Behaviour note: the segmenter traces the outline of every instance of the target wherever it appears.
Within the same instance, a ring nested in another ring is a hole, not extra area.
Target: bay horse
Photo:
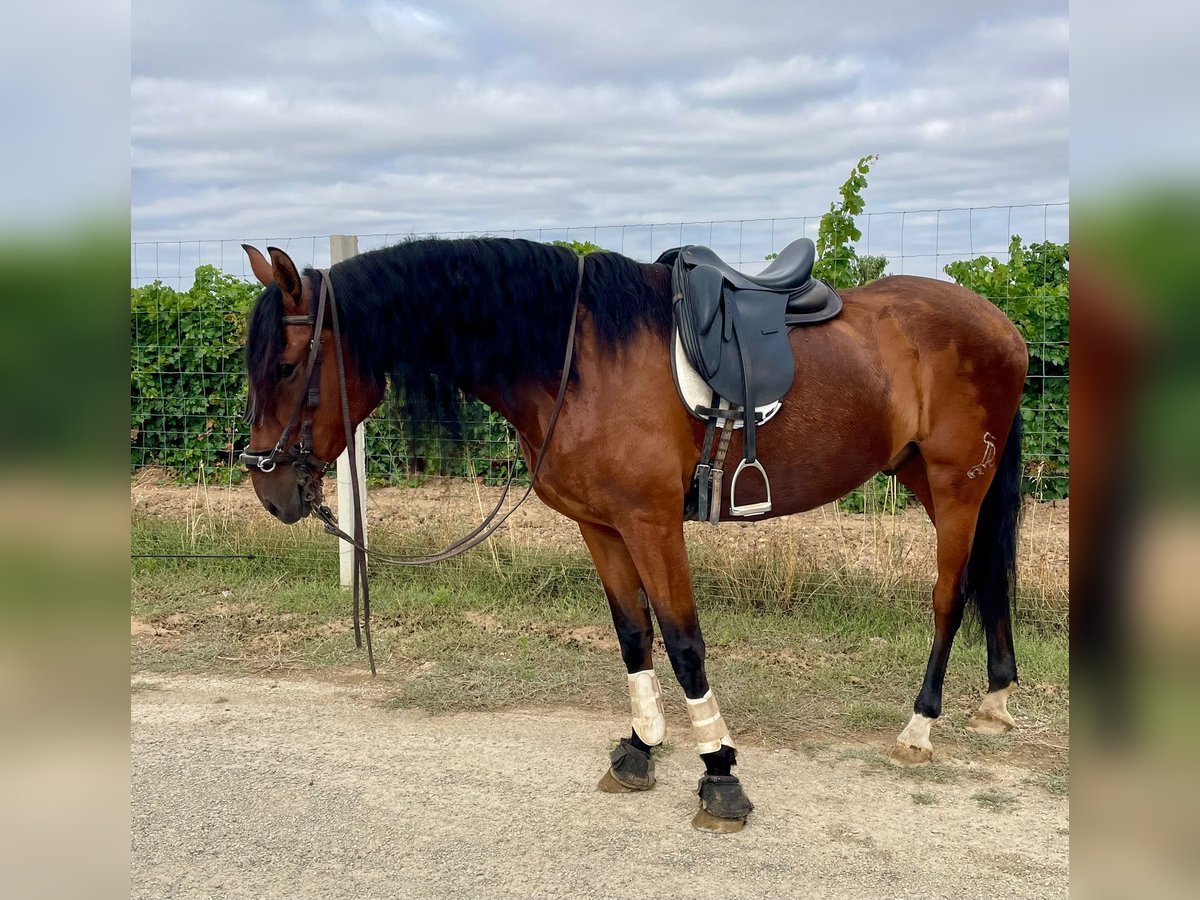
[[[705,672],[705,650],[684,542],[684,504],[705,428],[678,400],[671,367],[671,269],[605,251],[578,258],[572,250],[528,241],[490,239],[418,240],[366,253],[331,267],[345,366],[346,406],[355,425],[380,405],[390,384],[411,427],[452,419],[467,396],[481,400],[514,425],[527,466],[543,455],[533,489],[545,504],[577,522],[607,596],[628,677],[633,721],[630,735],[613,749],[602,790],[646,790],[654,784],[652,749],[663,741],[665,719],[652,654],[656,618],[674,674],[683,688],[702,765],[696,826],[710,830],[739,829],[752,805],[732,770],[738,755]],[[968,727],[994,734],[1014,727],[1006,702],[1018,683],[1011,624],[1021,474],[1019,402],[1028,367],[1026,344],[1004,313],[980,296],[948,282],[902,274],[843,291],[844,310],[838,318],[790,332],[797,374],[779,412],[762,430],[759,457],[773,475],[773,517],[804,511],[835,501],[879,472],[892,473],[917,496],[937,530],[937,578],[931,594],[935,635],[913,714],[888,754],[899,765],[921,765],[932,760],[931,725],[940,716],[947,659],[968,602],[977,609],[987,640],[988,690]],[[326,337],[314,356],[334,357],[328,309],[315,325],[314,271],[300,272],[285,252],[269,247],[269,257],[246,245],[252,271],[265,288],[249,315],[246,352],[251,398],[251,447],[270,447],[288,433],[290,411],[301,415],[308,446],[291,447],[292,464],[251,469],[252,485],[265,508],[285,524],[311,512],[301,482],[317,478],[346,445],[335,364],[328,359],[313,377],[320,401],[306,408],[308,385],[301,376],[316,328]],[[560,410],[555,403],[572,313],[577,313],[573,369]],[[560,412],[550,443],[542,445],[553,409]],[[722,519],[728,519],[728,481],[720,498]],[[741,453],[739,431],[728,449],[733,459]]]

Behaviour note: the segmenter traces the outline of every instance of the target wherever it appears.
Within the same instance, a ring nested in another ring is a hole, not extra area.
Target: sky
[[[657,2],[447,2],[422,5],[385,0],[261,2],[137,0],[132,7],[131,224],[134,240],[233,240],[260,235],[473,232],[820,216],[860,156],[879,154],[866,196],[870,212],[1057,203],[1068,197],[1068,3],[861,2],[854,4]]]

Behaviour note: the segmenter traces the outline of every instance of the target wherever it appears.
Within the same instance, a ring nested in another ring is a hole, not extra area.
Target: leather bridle
[[[323,346],[322,327],[327,304],[327,272],[314,273],[314,280],[319,282],[320,288],[314,292],[318,297],[316,315],[286,315],[282,317],[282,325],[308,325],[312,329],[308,354],[303,371],[305,390],[298,399],[290,417],[274,447],[267,451],[255,451],[248,448],[239,455],[240,461],[249,468],[265,473],[271,473],[281,461],[290,462],[295,469],[306,509],[320,501],[319,479],[331,463],[320,459],[312,452],[313,415],[305,411],[315,411],[320,401],[321,354]],[[289,446],[289,441],[297,429],[299,425],[297,440]]]
[[[353,623],[356,646],[362,648],[364,633],[372,676],[376,674],[370,626],[370,608],[364,514],[358,475],[359,469],[349,402],[338,309],[329,270],[319,268],[311,271],[317,303],[316,315],[283,315],[282,325],[309,325],[312,330],[303,376],[306,386],[276,444],[268,451],[244,450],[238,458],[246,467],[270,474],[281,461],[292,463],[305,510],[323,522],[325,531],[351,544],[354,549],[353,582]],[[355,516],[353,536],[341,530],[331,510],[322,503],[321,478],[331,463],[316,456],[312,449],[313,416],[320,402],[320,360],[323,343],[322,332],[327,309],[331,325],[339,394]],[[511,508],[500,514],[517,469],[515,457],[508,468],[508,475],[499,499],[479,526],[441,550],[429,555],[402,557],[370,551],[375,560],[396,566],[419,566],[432,564],[458,556],[489,538],[532,493],[563,404],[570,378],[586,257],[580,255],[572,309],[561,376],[554,405],[525,492]],[[296,441],[289,445],[293,433],[299,431]],[[359,617],[361,594],[362,626]]]

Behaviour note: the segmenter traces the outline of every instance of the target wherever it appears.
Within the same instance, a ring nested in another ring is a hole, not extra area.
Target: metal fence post
[[[354,505],[350,469],[347,453],[343,452],[336,461],[338,510],[338,520],[346,530],[352,531],[352,523],[357,512]],[[356,235],[331,235],[330,240],[330,262],[331,266],[358,254],[358,240]],[[364,543],[368,543],[365,518],[367,503],[366,476],[366,462],[364,442],[364,425],[360,424],[355,431],[354,440],[361,467],[358,473],[360,494],[364,509]],[[339,541],[339,570],[340,584],[343,589],[349,589],[352,584],[354,554],[353,547],[345,541]]]

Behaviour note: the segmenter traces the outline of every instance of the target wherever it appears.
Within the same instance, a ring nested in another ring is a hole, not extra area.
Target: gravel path
[[[757,808],[743,833],[723,836],[701,834],[690,827],[699,762],[683,745],[658,761],[658,787],[646,794],[613,796],[594,791],[609,748],[626,726],[576,710],[434,717],[385,707],[378,687],[355,682],[139,674],[132,679],[132,896],[196,898],[571,897],[1063,897],[1068,891],[1068,802],[1022,782],[1030,773],[1020,768],[950,762],[958,780],[948,783],[916,781],[845,756],[835,747],[809,751],[743,748],[739,771]],[[987,808],[973,796],[988,789],[1016,798],[999,810]]]

